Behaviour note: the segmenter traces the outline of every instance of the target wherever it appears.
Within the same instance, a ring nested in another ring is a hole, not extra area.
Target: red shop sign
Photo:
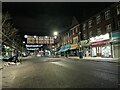
[[[93,46],[98,45],[102,45],[106,44],[109,40],[102,40],[104,41],[94,42],[90,44]]]

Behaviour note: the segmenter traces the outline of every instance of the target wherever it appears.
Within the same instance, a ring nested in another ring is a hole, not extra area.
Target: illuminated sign
[[[96,42],[106,40],[110,39],[110,37],[108,33],[107,34],[94,37],[90,38],[90,42]]]
[[[26,45],[26,47],[42,47],[44,45]]]
[[[39,50],[39,48],[27,48],[27,50]]]
[[[44,36],[34,36],[36,37],[28,35],[27,36],[27,44],[54,44],[54,37],[46,36],[48,37]]]

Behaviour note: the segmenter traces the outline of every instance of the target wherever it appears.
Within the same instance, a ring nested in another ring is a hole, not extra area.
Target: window
[[[97,28],[97,35],[101,35],[101,28]]]
[[[77,36],[73,38],[73,43],[75,43],[73,44],[78,43],[78,36]]]
[[[111,31],[111,24],[107,24],[109,25],[106,25],[106,31],[109,32]]]
[[[76,33],[78,33],[78,27],[74,28],[76,29]]]
[[[86,30],[86,24],[83,24],[83,30]]]
[[[90,31],[89,36],[92,37],[93,33],[94,32]]]
[[[119,15],[120,13],[120,5],[118,5],[117,8],[117,15]]]
[[[110,10],[109,10],[105,12],[105,20],[111,19],[110,18]]]
[[[86,34],[83,34],[83,38],[86,39]]]
[[[101,21],[101,18],[99,14],[96,18],[96,22],[98,25]]]
[[[92,26],[92,21],[91,19],[88,23],[89,26],[87,27],[91,28]]]
[[[72,31],[73,31],[73,36],[75,33],[74,32],[74,28]]]

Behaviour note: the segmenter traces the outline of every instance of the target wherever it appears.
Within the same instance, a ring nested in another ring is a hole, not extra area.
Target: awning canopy
[[[65,47],[63,51],[63,52],[67,51],[72,47],[70,46],[72,45],[68,44],[66,45],[65,46]]]
[[[77,49],[78,48],[78,44],[71,44],[71,46],[70,50]]]
[[[89,45],[95,46],[96,45],[103,45],[109,42],[109,40],[102,40],[104,41],[94,42]]]
[[[60,50],[57,52],[64,52],[70,49],[71,45],[70,47],[70,44],[65,45],[61,46]]]

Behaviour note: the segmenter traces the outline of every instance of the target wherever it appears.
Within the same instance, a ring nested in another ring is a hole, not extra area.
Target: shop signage
[[[52,37],[48,36],[47,37],[45,36],[36,36],[36,37],[28,35],[27,38],[27,44],[54,44],[54,37],[50,36]]]
[[[39,48],[27,48],[27,50],[39,50]]]
[[[44,45],[26,45],[26,47],[42,47]]]
[[[78,44],[71,44],[71,48],[69,49],[74,49],[78,48]]]
[[[112,33],[112,39],[116,39],[120,38],[120,32],[116,32]]]
[[[106,44],[109,40],[103,40],[105,41],[94,42],[90,44],[94,46],[95,45],[102,45]]]
[[[79,43],[83,46],[87,44],[88,44],[88,40],[84,40]]]
[[[107,34],[94,37],[90,38],[90,43],[95,42],[104,41],[105,40],[109,40],[110,38],[109,34],[107,32]]]

